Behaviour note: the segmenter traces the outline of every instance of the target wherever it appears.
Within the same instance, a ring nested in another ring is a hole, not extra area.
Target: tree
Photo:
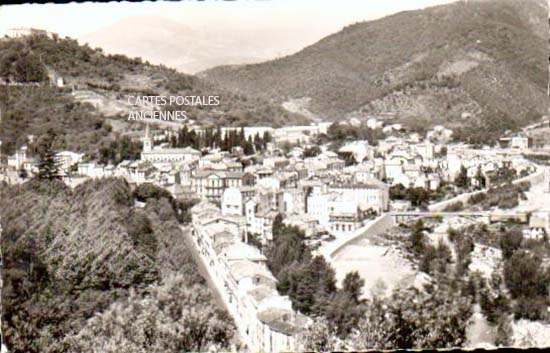
[[[322,352],[330,352],[335,350],[336,346],[336,339],[334,326],[329,323],[326,318],[321,317],[314,320],[312,324],[306,329],[301,339],[303,343],[303,351]]]
[[[357,271],[353,271],[346,274],[346,275],[343,281],[342,287],[342,291],[348,295],[351,299],[357,303],[361,302],[359,301],[365,281],[362,279]]]
[[[387,302],[387,321],[392,333],[390,338],[393,342],[393,348],[407,349],[414,348],[428,349],[433,348],[449,348],[462,346],[466,340],[466,327],[471,316],[472,311],[470,298],[465,296],[452,285],[454,284],[443,279],[430,287],[420,290],[413,287],[404,289],[397,288]]]
[[[482,172],[481,167],[482,166],[478,166],[475,177],[476,181],[477,179],[478,189],[482,189],[486,187],[486,179]]]
[[[412,206],[419,207],[421,207],[428,203],[430,199],[430,191],[422,187],[412,187],[412,186],[407,189],[406,195],[406,199],[410,201]]]
[[[500,239],[500,247],[502,251],[502,255],[504,259],[509,259],[514,253],[514,252],[520,248],[523,241],[523,234],[519,231],[505,231],[502,235]]]
[[[51,130],[50,130],[39,139],[37,148],[38,154],[38,178],[44,180],[51,180],[60,179],[61,177],[59,170],[59,163],[57,159],[56,160],[56,155],[53,149],[53,143],[57,135]]]
[[[505,263],[504,268],[504,278],[506,285],[510,292],[513,298],[528,297],[534,297],[540,295],[547,295],[548,285],[547,279],[545,279],[544,267],[542,265],[542,260],[540,256],[524,249],[516,251]]]
[[[455,180],[455,185],[460,188],[465,188],[469,186],[469,180],[467,170],[464,166],[465,165],[461,165],[460,171],[458,175]]]
[[[495,344],[500,347],[506,346],[510,346],[513,333],[513,329],[511,323],[511,319],[505,315],[501,315],[498,320],[497,326],[497,330],[495,340]]]
[[[423,253],[425,247],[424,232],[426,229],[423,220],[419,219],[415,224],[412,232],[409,238],[409,247],[414,254],[419,255]]]
[[[212,348],[227,350],[235,328],[230,318],[210,304],[210,298],[204,288],[197,285],[190,287],[182,274],[167,277],[162,284],[151,289],[151,295],[142,298],[133,291],[128,299],[114,303],[104,312],[90,319],[84,328],[77,333],[66,338],[66,344],[70,347],[69,351],[114,353],[119,352],[141,353],[146,352],[163,352],[172,353],[194,351],[207,351]]]
[[[392,321],[386,318],[386,309],[384,306],[384,300],[374,297],[365,310],[365,314],[358,323],[357,328],[348,338],[352,345],[354,350],[363,351],[376,349],[375,350],[391,349],[395,347],[392,338],[394,326]]]
[[[326,303],[325,316],[329,322],[334,325],[337,335],[341,337],[345,337],[351,333],[353,329],[357,327],[359,321],[364,315],[366,307],[363,302],[359,303],[350,296],[349,292],[341,290],[329,301]]]
[[[25,168],[21,167],[18,172],[19,177],[22,179],[26,179],[28,176],[27,170]]]

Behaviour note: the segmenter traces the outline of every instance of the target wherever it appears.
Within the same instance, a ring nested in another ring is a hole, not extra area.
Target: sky
[[[130,3],[126,2],[99,3],[39,4],[8,5],[0,6],[0,34],[4,34],[7,29],[17,27],[32,27],[49,30],[64,36],[79,38],[113,24],[126,17],[136,15],[140,16],[152,14],[166,17],[199,29],[205,27],[223,30],[227,26],[248,28],[269,27],[274,28],[285,26],[298,28],[306,21],[312,24],[312,29],[318,32],[321,37],[336,32],[344,26],[355,22],[374,19],[405,10],[417,9],[452,2],[454,0],[262,0],[222,1],[218,0],[202,1],[188,1],[179,2],[167,1]]]

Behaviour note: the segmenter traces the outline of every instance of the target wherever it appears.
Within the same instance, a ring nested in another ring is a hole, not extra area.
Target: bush
[[[523,235],[521,231],[507,231],[502,234],[500,239],[500,243],[499,243],[502,253],[504,259],[509,259],[513,255],[515,251],[521,247],[523,240]]]
[[[528,297],[530,298],[522,297],[517,299],[514,306],[513,311],[515,319],[538,320],[546,320],[550,319],[550,315],[548,313],[548,308],[550,304],[549,298],[545,296],[536,296],[534,297]]]
[[[462,201],[456,201],[458,202],[454,202],[448,205],[444,208],[443,212],[458,212],[463,210],[464,209],[464,205]]]
[[[547,295],[548,290],[547,286],[549,282],[548,271],[545,272],[541,257],[526,250],[516,250],[510,258],[506,260],[504,267],[504,277],[506,285],[510,292],[513,298],[529,298]]]

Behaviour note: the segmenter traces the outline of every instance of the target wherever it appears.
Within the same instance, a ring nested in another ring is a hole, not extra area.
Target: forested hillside
[[[374,21],[352,24],[293,55],[259,64],[235,66],[224,66],[204,71],[201,76],[235,91],[281,102],[301,99],[310,111],[328,119],[337,120],[350,116],[389,114],[413,127],[417,125],[427,126],[443,123],[456,129],[466,128],[458,134],[465,139],[486,140],[505,130],[522,126],[546,113],[548,106],[546,91],[548,76],[547,66],[548,30],[546,0],[471,0],[433,7],[423,10],[403,12]]]
[[[249,125],[255,123],[277,126],[289,122],[305,122],[306,118],[288,112],[278,105],[274,105],[261,98],[251,98],[241,94],[236,94],[193,76],[180,73],[164,66],[155,66],[136,58],[131,58],[121,55],[105,55],[100,48],[93,49],[86,45],[81,45],[73,39],[35,35],[18,39],[0,38],[0,107],[2,114],[0,125],[0,138],[4,144],[3,149],[4,153],[13,153],[14,148],[24,142],[27,134],[36,134],[52,126],[62,139],[59,143],[60,147],[89,152],[114,138],[105,122],[107,118],[128,120],[128,96],[184,95],[203,96],[220,96],[220,106],[184,106],[176,109],[186,111],[186,115],[204,125]],[[62,78],[65,84],[63,88],[56,87],[57,78]]]
[[[206,350],[212,345],[222,348],[229,347],[235,327],[226,313],[216,308],[209,290],[199,273],[184,243],[175,210],[179,209],[174,200],[167,198],[166,193],[147,190],[147,206],[143,209],[134,207],[135,197],[141,197],[143,185],[133,192],[127,183],[120,179],[105,179],[100,181],[88,181],[72,190],[59,182],[34,180],[19,186],[0,185],[0,216],[3,228],[1,245],[4,265],[2,271],[2,332],[10,352],[142,352],[146,351],[173,352]]]

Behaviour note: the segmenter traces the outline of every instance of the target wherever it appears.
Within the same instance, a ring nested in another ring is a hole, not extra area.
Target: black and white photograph
[[[234,352],[257,353],[550,348],[550,0],[210,0],[31,2],[0,4],[0,353],[137,353]]]

